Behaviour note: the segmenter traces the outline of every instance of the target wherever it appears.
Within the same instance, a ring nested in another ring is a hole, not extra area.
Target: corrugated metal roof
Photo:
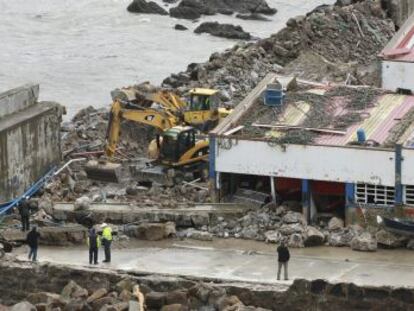
[[[346,128],[346,135],[340,135],[326,134],[320,135],[315,139],[315,143],[327,145],[345,145],[350,142],[357,140],[356,131],[360,128],[364,129],[367,140],[372,140],[380,144],[383,144],[389,136],[391,130],[403,117],[410,109],[414,107],[414,96],[409,96],[390,94],[382,96],[373,107],[369,108],[363,112],[370,116],[363,121]]]

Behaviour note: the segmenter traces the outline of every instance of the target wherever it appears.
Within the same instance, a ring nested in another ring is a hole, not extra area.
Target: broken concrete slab
[[[94,223],[100,223],[104,221],[115,224],[141,223],[146,222],[154,223],[161,222],[175,222],[177,227],[187,228],[188,227],[194,227],[198,228],[209,224],[220,216],[224,218],[231,217],[241,217],[251,210],[249,206],[238,204],[214,204],[198,205],[188,208],[180,208],[168,209],[153,207],[155,208],[142,207],[132,204],[102,203],[92,203],[87,211],[81,211]],[[74,221],[79,220],[79,212],[76,212],[73,203],[54,203],[52,216],[59,221]]]

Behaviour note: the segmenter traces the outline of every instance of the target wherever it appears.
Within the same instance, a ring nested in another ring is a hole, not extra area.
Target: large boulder
[[[304,242],[303,237],[301,234],[295,233],[289,237],[288,244],[288,246],[294,248],[303,248],[304,246]]]
[[[38,293],[33,293],[27,296],[27,301],[34,305],[43,304],[49,305],[47,306],[52,307],[57,308],[55,307],[63,308],[66,304],[66,302],[61,295],[52,293],[44,292],[36,292]]]
[[[348,228],[346,228],[346,229],[334,231],[329,234],[328,239],[328,243],[330,246],[341,247],[346,246],[350,246],[351,240],[355,237],[356,233]]]
[[[334,217],[330,219],[328,225],[328,229],[332,231],[339,230],[343,228],[344,228],[344,221],[342,219],[335,217]]]
[[[190,228],[181,232],[180,236],[191,239],[203,241],[212,241],[213,239],[213,235],[210,233],[205,231],[201,231]]]
[[[172,17],[189,19],[197,19],[201,17],[201,15],[212,15],[219,13],[228,15],[237,12],[246,14],[251,13],[272,15],[278,11],[270,7],[269,7],[265,0],[228,0],[224,1],[220,0],[182,0],[178,6],[170,9],[170,14]]]
[[[26,301],[25,301],[18,303],[14,305],[11,307],[11,311],[35,311],[37,310],[35,306],[30,303]]]
[[[256,13],[242,14],[240,13],[236,15],[236,19],[237,18],[244,20],[249,20],[266,21],[271,21],[268,18],[260,14]]]
[[[377,243],[376,239],[372,237],[372,235],[368,232],[363,232],[363,233],[359,235],[354,237],[351,242],[350,245],[353,250],[362,251],[370,251],[368,252],[376,251],[377,247]]]
[[[302,213],[296,212],[288,212],[287,214],[283,216],[282,221],[284,223],[290,224],[295,223],[307,224],[306,223],[306,221]]]
[[[144,0],[134,0],[127,8],[128,11],[132,13],[154,14],[164,15],[168,15],[168,12],[161,7],[155,2],[152,1],[148,2]]]
[[[80,197],[75,200],[74,207],[75,210],[87,210],[90,208],[91,200],[90,198],[86,196],[81,196],[83,197]]]
[[[290,235],[294,233],[303,233],[305,230],[304,226],[300,223],[292,223],[290,224],[284,224],[279,228],[279,232],[284,235]]]
[[[378,245],[384,248],[395,248],[404,247],[407,241],[407,238],[401,236],[387,231],[382,229],[376,233],[376,237]]]
[[[208,33],[214,36],[232,39],[249,40],[252,36],[247,32],[245,32],[241,26],[237,26],[229,24],[221,24],[217,22],[204,22],[197,27],[194,32],[199,34],[202,33]]]
[[[125,227],[125,234],[128,236],[153,241],[161,240],[175,235],[176,232],[175,227],[175,223],[171,222],[165,223],[145,223],[138,225],[133,225]]]
[[[92,295],[87,298],[87,303],[91,303],[98,299],[99,299],[105,296],[108,292],[108,290],[104,288],[103,288],[96,290]]]
[[[68,300],[75,297],[73,296],[78,294],[85,291],[85,289],[80,286],[75,282],[72,279],[62,290],[61,295],[64,299]]]
[[[310,226],[308,226],[306,232],[306,238],[304,242],[304,245],[307,247],[323,245],[325,238],[324,234],[314,227]]]
[[[279,243],[281,241],[282,237],[281,233],[279,231],[273,230],[269,230],[271,231],[266,231],[264,235],[265,235],[265,239],[266,243]]]

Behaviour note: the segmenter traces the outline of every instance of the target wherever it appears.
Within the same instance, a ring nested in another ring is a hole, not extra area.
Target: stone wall
[[[39,90],[39,85],[27,85],[22,87],[0,94],[0,203],[8,201],[24,192],[31,185],[46,173],[51,168],[59,163],[61,159],[60,140],[60,128],[62,109],[56,102],[37,102]]]
[[[148,293],[155,293],[161,298],[169,292],[176,291],[185,292],[191,303],[200,298],[200,287],[205,294],[205,303],[214,306],[217,294],[230,296],[236,295],[244,305],[266,308],[272,310],[339,310],[382,310],[412,310],[414,306],[414,289],[406,288],[374,287],[364,287],[346,283],[331,284],[324,280],[295,280],[292,286],[280,284],[266,284],[235,282],[228,282],[224,280],[208,279],[200,279],[188,277],[136,274],[127,274],[120,272],[113,272],[95,269],[78,268],[48,264],[43,265],[13,262],[0,262],[0,304],[11,305],[26,298],[29,293],[43,291],[59,293],[71,279],[91,292],[99,288],[114,290],[119,281],[126,278],[138,283],[142,292],[148,297]],[[160,309],[149,306],[149,310],[156,310]]]

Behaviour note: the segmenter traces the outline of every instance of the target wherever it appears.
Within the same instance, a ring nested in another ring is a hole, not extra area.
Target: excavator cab
[[[184,127],[179,126],[166,130],[162,135],[162,144],[160,144],[160,160],[165,163],[171,164],[172,163],[179,163],[182,156],[196,145],[195,129],[191,127]]]
[[[203,131],[209,130],[218,124],[219,117],[218,108],[218,94],[217,90],[197,88],[190,90],[189,94],[190,94],[188,110],[184,112],[184,120],[186,123],[196,127]]]

